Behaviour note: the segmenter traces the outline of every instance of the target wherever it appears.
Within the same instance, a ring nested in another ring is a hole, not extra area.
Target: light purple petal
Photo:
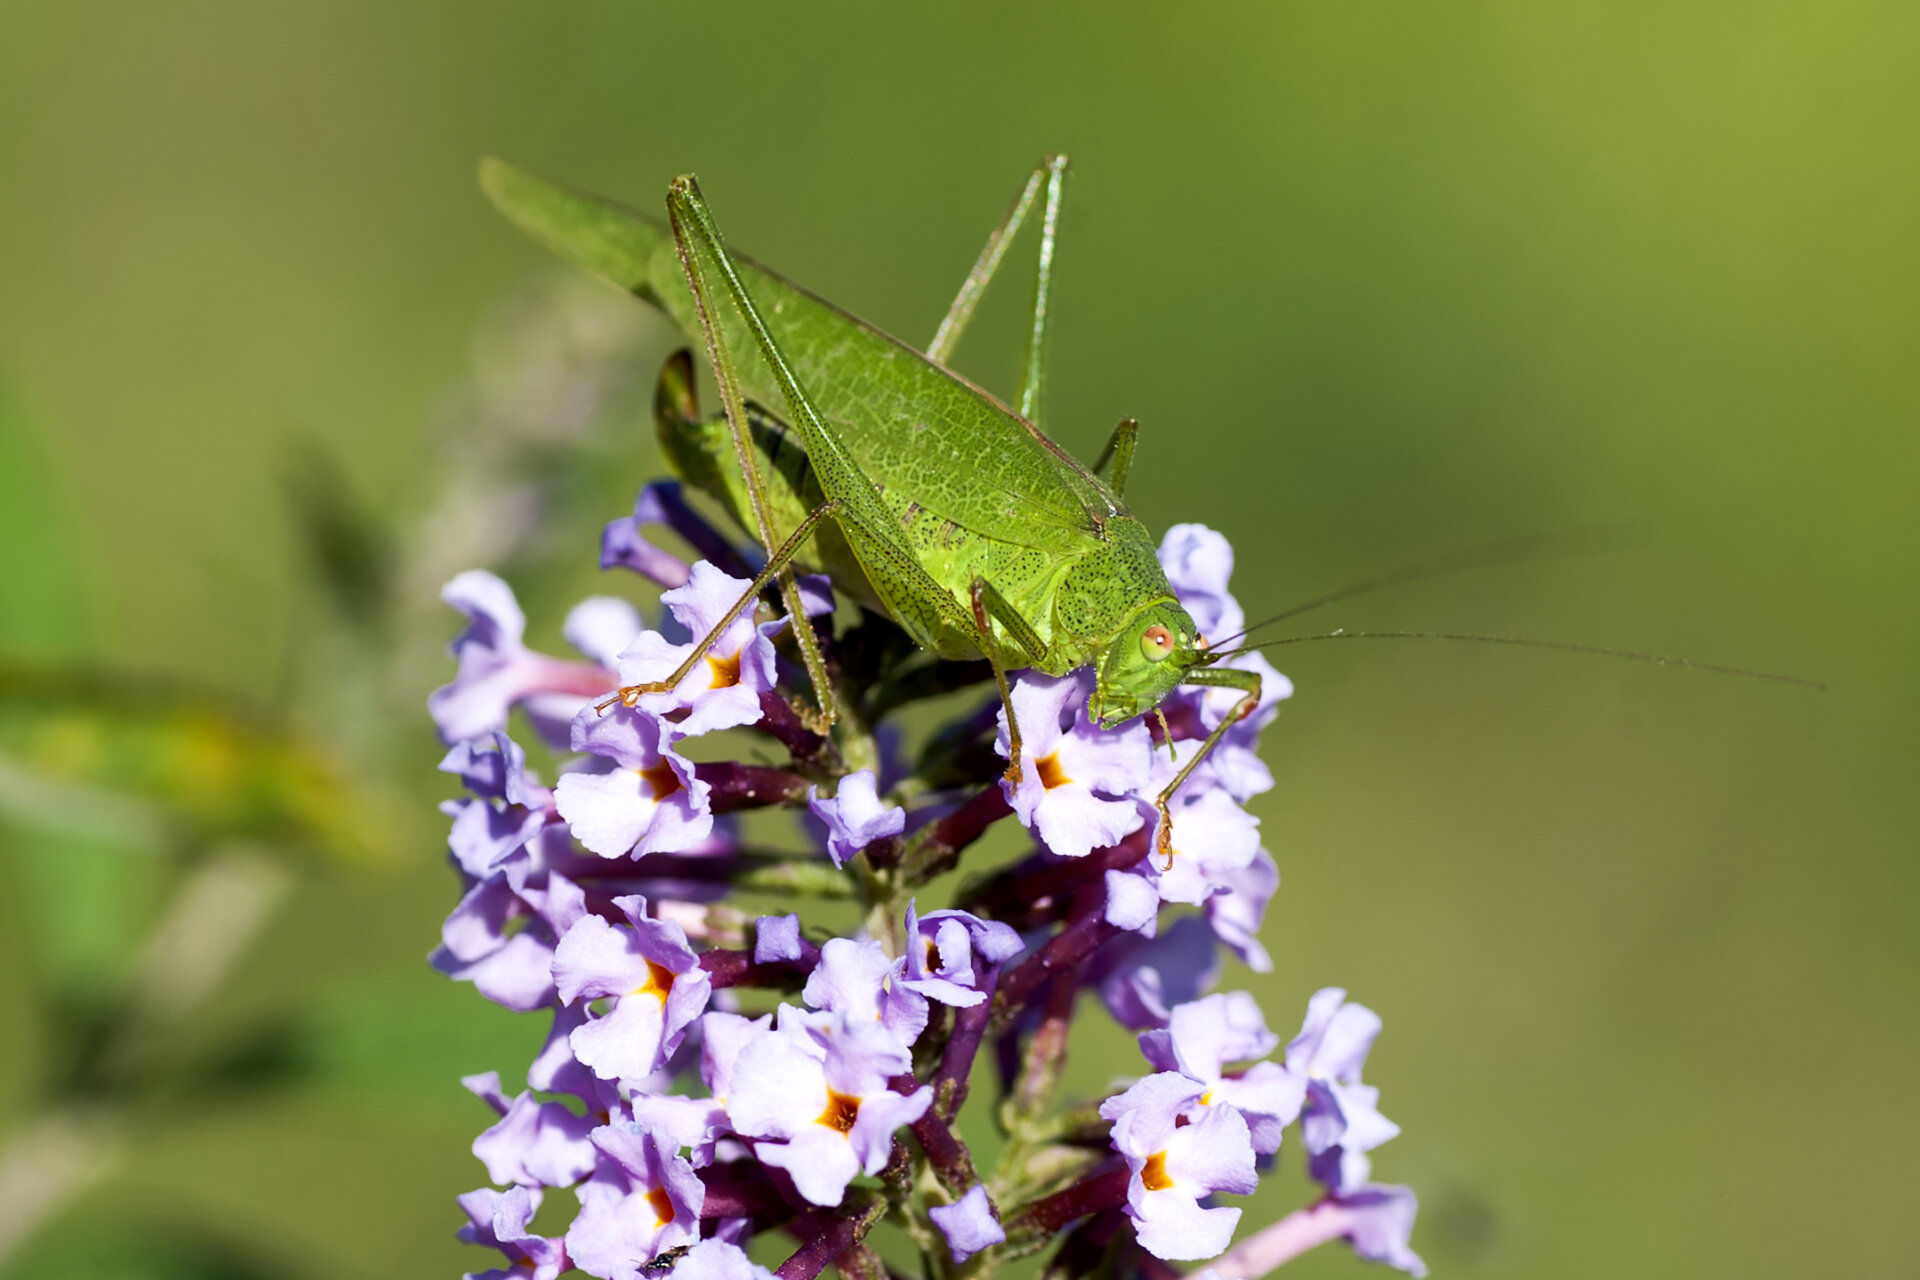
[[[1165,1171],[1177,1188],[1195,1197],[1218,1192],[1249,1194],[1258,1187],[1254,1154],[1246,1121],[1232,1106],[1219,1104],[1203,1108],[1197,1120],[1172,1132],[1165,1147]]]
[[[796,913],[782,916],[762,916],[757,919],[755,927],[754,962],[760,964],[799,960],[803,954],[799,918]]]
[[[1278,1045],[1278,1038],[1269,1031],[1253,996],[1243,991],[1210,995],[1172,1009],[1169,1023],[1170,1041],[1180,1069],[1197,1079],[1212,1083],[1221,1079],[1225,1064],[1266,1056]]]
[[[1098,1114],[1113,1122],[1111,1137],[1115,1148],[1130,1159],[1144,1160],[1161,1151],[1175,1131],[1177,1119],[1205,1093],[1205,1085],[1177,1072],[1160,1072],[1142,1079],[1121,1094],[1103,1101]]]
[[[845,1137],[867,1173],[876,1175],[887,1163],[894,1134],[899,1128],[920,1119],[932,1104],[933,1092],[931,1087],[923,1086],[909,1095],[896,1094],[883,1088],[862,1099],[854,1124]]]
[[[1115,927],[1153,937],[1161,905],[1160,893],[1154,884],[1139,874],[1109,869],[1105,874],[1106,899],[1104,919]]]
[[[472,1152],[487,1167],[489,1178],[496,1183],[520,1183],[550,1186],[569,1186],[590,1174],[596,1160],[588,1136],[596,1123],[556,1102],[540,1103],[530,1091],[514,1099],[501,1119],[474,1140]]]
[[[604,528],[601,537],[599,566],[603,569],[624,567],[664,587],[672,588],[683,585],[691,574],[687,562],[650,543],[641,532],[640,522],[632,517],[621,517],[609,522]]]
[[[570,611],[563,625],[562,633],[568,643],[585,656],[610,669],[617,666],[619,656],[643,630],[643,624],[639,612],[630,602],[616,597],[594,596],[583,600]]]
[[[1346,1003],[1343,988],[1323,988],[1311,997],[1301,1031],[1287,1046],[1286,1061],[1289,1069],[1300,1075],[1317,1079],[1358,1080],[1368,1052],[1382,1025],[1378,1015],[1364,1006]]]
[[[929,1217],[946,1239],[953,1261],[957,1264],[963,1263],[976,1252],[1005,1241],[1006,1235],[999,1221],[983,1184],[976,1183],[954,1204],[933,1207],[928,1210]]]
[[[1264,973],[1272,971],[1272,959],[1259,937],[1268,906],[1280,883],[1280,876],[1273,858],[1265,849],[1259,849],[1245,867],[1213,871],[1211,878],[1223,891],[1208,899],[1204,907],[1205,918],[1217,937],[1254,972]]]
[[[1173,1191],[1146,1193],[1133,1209],[1136,1237],[1140,1245],[1155,1256],[1165,1260],[1198,1260],[1216,1257],[1231,1241],[1242,1211],[1235,1207],[1201,1208],[1196,1201]]]
[[[691,764],[670,750],[655,751],[650,759],[638,752],[628,752],[623,744],[611,770],[600,772],[579,771],[563,774],[555,788],[555,804],[584,848],[603,857],[622,857],[629,853],[678,852],[694,849],[711,835],[713,824],[706,783],[695,777]],[[589,732],[584,736],[590,744],[624,736],[633,725],[653,719],[644,712],[617,707],[594,723],[609,726],[604,733]],[[623,763],[621,756],[641,759],[639,764]],[[580,740],[580,720],[576,720],[576,740]]]
[[[1420,1257],[1411,1250],[1409,1242],[1418,1207],[1414,1193],[1405,1186],[1375,1184],[1362,1187],[1342,1197],[1341,1204],[1350,1213],[1348,1238],[1357,1254],[1364,1259],[1384,1263],[1418,1277],[1425,1276],[1427,1269]]]
[[[1102,995],[1112,1016],[1124,1027],[1135,1029],[1165,1025],[1172,1006],[1197,997],[1219,979],[1220,964],[1212,935],[1204,922],[1191,916],[1175,921],[1156,939],[1135,948],[1102,983]]]
[[[716,1097],[725,1098],[731,1094],[734,1068],[742,1050],[752,1041],[768,1031],[773,1019],[766,1015],[752,1019],[728,1012],[714,1011],[704,1015],[701,1021],[701,1072],[703,1081]]]
[[[800,1194],[811,1203],[825,1207],[837,1206],[844,1197],[846,1186],[861,1170],[861,1164],[849,1142],[837,1131],[811,1124],[787,1143],[758,1142],[754,1144],[754,1153],[762,1163],[787,1170]]]
[[[1166,531],[1157,556],[1183,606],[1193,618],[1200,633],[1214,640],[1223,640],[1244,628],[1244,615],[1227,589],[1234,565],[1233,549],[1224,537],[1201,523],[1176,524]]]
[[[692,1247],[675,1266],[671,1274],[674,1280],[774,1280],[773,1273],[766,1268],[752,1262],[741,1248],[722,1239],[710,1238]]]
[[[883,804],[878,798],[875,774],[863,768],[841,778],[833,798],[819,797],[817,788],[809,788],[808,809],[828,827],[828,852],[837,868],[875,840],[900,835],[904,830],[906,815],[903,808]]]
[[[557,999],[551,975],[553,947],[533,930],[524,930],[508,939],[500,948],[470,963],[463,963],[441,947],[429,958],[434,967],[458,981],[471,981],[485,998],[516,1012],[527,1012],[550,1005]]]
[[[731,1085],[726,1104],[730,1120],[738,1132],[747,1137],[786,1139],[818,1126],[814,1123],[826,1109],[829,1101],[825,1071],[815,1049],[810,1052],[804,1036],[773,1031],[754,1037],[739,1053],[733,1067]]]

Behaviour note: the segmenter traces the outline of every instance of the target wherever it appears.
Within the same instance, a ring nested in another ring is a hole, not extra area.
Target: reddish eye
[[[1173,647],[1173,638],[1167,627],[1156,624],[1146,629],[1142,634],[1140,643],[1143,655],[1150,661],[1157,662],[1164,660],[1171,652]]]

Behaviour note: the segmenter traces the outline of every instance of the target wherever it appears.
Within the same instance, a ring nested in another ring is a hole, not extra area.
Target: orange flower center
[[[648,981],[633,991],[634,995],[654,995],[664,1004],[672,989],[675,977],[671,971],[648,959]]]
[[[816,1122],[844,1134],[849,1133],[855,1124],[860,1106],[860,1100],[829,1089],[827,1106]]]
[[[664,759],[654,765],[635,770],[647,785],[651,793],[650,798],[657,803],[663,801],[681,789],[681,783],[668,762]]]
[[[1036,760],[1036,770],[1043,785],[1048,791],[1071,782],[1058,760],[1058,753],[1056,752]]]
[[[672,1203],[664,1187],[657,1187],[648,1193],[646,1197],[647,1203],[654,1209],[657,1218],[656,1229],[673,1221],[675,1215]]]
[[[738,684],[740,679],[741,660],[740,651],[729,656],[717,657],[708,653],[706,660],[710,668],[712,680],[710,688],[717,689],[727,688]]]
[[[1165,1168],[1165,1151],[1153,1155],[1147,1159],[1141,1171],[1142,1184],[1147,1191],[1157,1191],[1172,1188],[1175,1184],[1167,1174]]]

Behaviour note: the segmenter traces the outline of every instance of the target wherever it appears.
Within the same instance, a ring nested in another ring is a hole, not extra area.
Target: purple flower
[[[603,857],[692,850],[709,836],[713,823],[707,784],[697,779],[692,764],[672,749],[669,727],[650,712],[614,705],[603,714],[590,707],[582,710],[573,723],[573,747],[597,756],[596,769],[564,773],[554,789],[556,806],[583,847]]]
[[[490,1000],[521,1013],[553,1004],[557,997],[550,970],[557,940],[585,911],[584,893],[571,880],[549,868],[548,833],[559,828],[544,828],[542,836],[505,857],[486,878],[475,881],[442,927],[443,944],[428,958],[434,967],[457,980],[470,981]]]
[[[1347,1238],[1362,1259],[1383,1262],[1418,1277],[1426,1276],[1425,1264],[1408,1246],[1418,1204],[1410,1190],[1401,1186],[1366,1185],[1345,1196],[1328,1196],[1248,1236],[1201,1275],[1215,1277],[1262,1277],[1329,1240]]]
[[[932,1089],[923,1086],[905,1097],[890,1090],[888,1080],[911,1069],[911,1055],[896,1037],[875,1022],[847,1020],[829,1036],[816,1036],[805,1019],[783,1004],[779,1026],[747,1043],[735,1063],[726,1110],[737,1132],[755,1140],[754,1153],[762,1163],[786,1169],[802,1196],[814,1204],[831,1207],[841,1203],[847,1183],[861,1171],[876,1175],[886,1164],[895,1130],[920,1118],[932,1103]]]
[[[876,840],[900,835],[904,830],[906,815],[903,808],[882,804],[877,795],[875,774],[864,768],[840,778],[835,796],[820,798],[817,787],[809,787],[808,808],[827,828],[827,850],[837,868]]]
[[[674,1267],[671,1273],[674,1280],[774,1280],[773,1273],[766,1268],[754,1263],[738,1245],[719,1238],[709,1238],[692,1247]]]
[[[616,668],[620,656],[644,630],[639,612],[631,603],[618,597],[595,596],[586,598],[574,606],[563,623],[562,634],[575,649],[604,668]]]
[[[679,512],[691,513],[679,499],[679,485],[670,481],[646,484],[639,491],[632,516],[618,518],[605,525],[601,541],[600,566],[603,570],[617,566],[629,569],[665,588],[676,588],[685,584],[691,574],[687,562],[651,544],[640,531],[644,525],[671,525]]]
[[[1137,720],[1117,730],[1103,730],[1084,713],[1088,690],[1084,673],[1054,678],[1027,671],[1016,679],[1009,694],[1022,732],[1021,779],[1017,786],[1002,781],[1017,816],[1056,856],[1082,857],[1095,848],[1111,846],[1143,824],[1143,819],[1131,797],[1143,789],[1150,775],[1152,742],[1145,725]],[[1003,757],[1010,756],[1010,741],[1003,709],[995,750]],[[1071,730],[1061,727],[1070,716]]]
[[[573,1030],[569,1040],[576,1058],[603,1079],[636,1079],[654,1072],[682,1042],[689,1025],[706,1007],[712,985],[678,925],[646,916],[646,898],[632,895],[613,900],[631,924],[618,927],[597,916],[584,916],[561,940],[552,967],[561,1001],[570,1005],[581,999],[607,998],[612,1002],[606,1013]]]
[[[1168,529],[1157,555],[1179,600],[1193,618],[1199,631],[1217,644],[1230,641],[1245,628],[1244,614],[1226,587],[1235,563],[1231,547],[1220,534],[1200,524],[1181,524]],[[1256,651],[1226,659],[1222,666],[1260,672],[1262,679],[1261,700],[1255,713],[1229,730],[1201,769],[1242,803],[1272,787],[1273,778],[1254,750],[1259,730],[1274,719],[1276,703],[1292,695],[1293,685]],[[1210,731],[1239,704],[1243,694],[1227,688],[1184,689],[1174,699],[1192,709],[1202,729]]]
[[[1204,922],[1195,917],[1180,918],[1154,941],[1137,944],[1122,956],[1111,973],[1101,982],[1101,994],[1111,1015],[1121,1026],[1134,1030],[1167,1025],[1172,1006],[1197,998],[1219,979],[1220,965],[1213,938]]]
[[[1258,820],[1241,808],[1225,791],[1209,789],[1191,796],[1183,789],[1170,808],[1172,820],[1171,858],[1164,861],[1156,852],[1139,865],[1155,882],[1163,901],[1200,905],[1225,888],[1226,878],[1250,865],[1260,850]]]
[[[556,817],[551,808],[551,794],[526,772],[524,751],[503,732],[496,730],[489,737],[455,744],[441,761],[439,769],[459,776],[471,795],[465,799],[443,802],[440,810],[453,820],[449,835],[449,855],[462,873],[473,881],[482,879]]]
[[[1222,890],[1207,900],[1203,908],[1206,920],[1216,936],[1254,972],[1271,972],[1272,959],[1259,938],[1268,905],[1278,888],[1280,876],[1272,856],[1263,848],[1243,867],[1213,872],[1212,879]]]
[[[601,1158],[593,1174],[578,1190],[581,1208],[566,1236],[568,1254],[577,1268],[602,1280],[640,1280],[646,1265],[663,1251],[698,1240],[706,1189],[689,1163],[677,1155],[654,1133],[637,1125],[613,1125],[594,1129],[591,1139]]]
[[[451,743],[474,738],[504,727],[513,705],[539,694],[552,694],[578,701],[601,695],[613,688],[612,676],[600,665],[563,661],[527,650],[523,642],[525,619],[510,588],[499,577],[482,570],[471,570],[454,577],[442,590],[442,600],[469,616],[469,626],[450,646],[458,664],[455,680],[431,693],[427,705],[444,741]]]
[[[539,1191],[516,1185],[505,1193],[485,1188],[456,1197],[458,1202],[470,1219],[456,1234],[461,1241],[495,1248],[504,1254],[510,1267],[469,1274],[465,1280],[554,1280],[571,1266],[562,1240],[532,1235],[528,1229],[541,1200]]]
[[[799,960],[804,954],[799,918],[796,913],[782,916],[762,916],[757,919],[755,927],[754,961],[759,964]]]
[[[557,989],[547,1040],[527,1070],[527,1082],[530,1088],[541,1091],[570,1093],[582,1097],[592,1097],[602,1082],[574,1058],[570,1040],[571,1032],[586,1023],[590,1015],[587,1001],[570,1006],[558,1005]]]
[[[1100,1106],[1100,1114],[1113,1122],[1112,1141],[1132,1170],[1127,1202],[1140,1245],[1165,1261],[1211,1258],[1226,1248],[1241,1215],[1238,1208],[1202,1208],[1199,1201],[1217,1192],[1249,1193],[1257,1187],[1254,1154],[1245,1121],[1231,1105],[1201,1107],[1198,1120],[1182,1124],[1206,1088],[1180,1073],[1167,1072],[1148,1077]]]
[[[1162,901],[1158,887],[1150,876],[1137,871],[1108,870],[1104,874],[1105,901],[1102,909],[1104,920],[1115,927],[1150,938],[1156,935]]]
[[[1419,1277],[1426,1276],[1427,1269],[1423,1260],[1409,1248],[1411,1232],[1417,1213],[1417,1197],[1405,1186],[1368,1184],[1338,1197],[1337,1202],[1347,1215],[1346,1237],[1361,1258],[1386,1264]]]
[[[907,961],[889,958],[878,942],[836,938],[823,945],[820,960],[803,988],[802,997],[811,1008],[831,1013],[848,1025],[880,1023],[903,1046],[912,1046],[926,1026],[930,1015],[926,997],[901,982]],[[834,1019],[821,1019],[816,1024],[827,1028],[834,1025]]]
[[[1311,997],[1301,1031],[1286,1047],[1286,1069],[1305,1084],[1307,1101],[1301,1134],[1313,1161],[1313,1174],[1335,1191],[1364,1182],[1369,1170],[1362,1154],[1397,1135],[1400,1129],[1377,1110],[1378,1090],[1360,1083],[1361,1069],[1382,1023],[1377,1014],[1364,1006],[1345,1003],[1345,990],[1326,987]]]
[[[540,1102],[528,1091],[510,1100],[504,1095],[496,1071],[464,1078],[462,1083],[503,1117],[474,1141],[473,1150],[494,1182],[546,1186],[570,1186],[591,1172],[596,1159],[588,1136],[597,1121],[577,1114],[558,1102]]]
[[[1025,949],[1016,931],[1004,923],[985,921],[963,911],[945,910],[918,917],[915,903],[910,899],[906,920],[905,976],[899,982],[904,988],[949,1005],[970,1008],[987,998],[974,962],[975,954],[991,968]]]
[[[674,716],[679,737],[692,737],[722,729],[752,724],[761,719],[760,694],[774,688],[775,666],[772,639],[785,624],[781,620],[755,626],[751,606],[731,622],[672,692],[643,695],[636,705],[661,717]],[[695,646],[723,618],[751,584],[702,561],[692,566],[690,581],[660,597],[695,640],[687,644],[672,644],[658,632],[643,632],[619,658],[621,685],[630,686],[666,680],[694,653]]]
[[[961,1264],[974,1254],[1006,1240],[1006,1234],[999,1221],[984,1185],[976,1183],[954,1204],[933,1207],[928,1210],[929,1218],[945,1237],[954,1263]]]
[[[1220,641],[1244,629],[1244,614],[1227,588],[1234,565],[1234,552],[1224,537],[1203,524],[1187,523],[1169,527],[1156,554],[1170,584],[1202,635]]]
[[[1243,991],[1209,996],[1174,1007],[1167,1029],[1146,1030],[1140,1037],[1141,1050],[1151,1064],[1161,1071],[1177,1071],[1205,1086],[1201,1105],[1230,1104],[1247,1120],[1254,1151],[1266,1156],[1278,1151],[1285,1127],[1299,1115],[1306,1090],[1306,1082],[1273,1062],[1258,1062],[1241,1072],[1228,1074],[1227,1064],[1266,1056],[1278,1044],[1252,997]]]

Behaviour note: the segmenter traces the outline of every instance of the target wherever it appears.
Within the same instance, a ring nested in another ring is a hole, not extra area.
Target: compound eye
[[[1157,663],[1166,659],[1172,651],[1174,644],[1172,634],[1164,625],[1156,624],[1146,629],[1141,636],[1140,644],[1143,655],[1148,661]]]

